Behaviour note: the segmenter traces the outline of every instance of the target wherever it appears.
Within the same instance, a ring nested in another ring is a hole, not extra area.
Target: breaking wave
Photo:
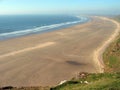
[[[64,26],[73,25],[78,23],[82,23],[87,21],[89,19],[85,17],[81,17],[77,16],[77,18],[80,18],[80,20],[71,22],[67,22],[58,24],[49,25],[47,26],[35,27],[31,29],[22,30],[18,31],[15,31],[7,33],[1,33],[0,35],[0,39],[5,38],[15,37],[18,36],[30,34],[39,32],[43,32],[49,30],[57,28]]]

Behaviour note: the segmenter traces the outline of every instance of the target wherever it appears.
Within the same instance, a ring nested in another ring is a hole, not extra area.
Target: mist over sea
[[[57,30],[68,27],[73,25],[87,22],[89,19],[85,17],[76,16],[64,15],[6,15],[4,16],[0,16],[0,40],[2,40],[16,37],[32,34],[42,33],[51,31],[56,30]]]

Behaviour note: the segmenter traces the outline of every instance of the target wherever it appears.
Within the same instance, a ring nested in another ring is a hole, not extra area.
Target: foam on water
[[[25,35],[31,34],[39,32],[39,33],[42,32],[53,29],[62,27],[72,25],[79,23],[82,23],[87,21],[89,19],[85,17],[80,17],[78,16],[76,17],[81,19],[76,21],[71,22],[67,22],[63,23],[50,25],[46,26],[37,27],[35,26],[31,29],[22,30],[18,31],[15,31],[7,33],[2,33],[0,34],[0,38],[1,40],[4,39],[15,37]]]

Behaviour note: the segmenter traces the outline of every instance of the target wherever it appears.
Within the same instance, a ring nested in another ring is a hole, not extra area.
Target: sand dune
[[[116,24],[116,28],[114,33],[111,35],[109,39],[104,42],[103,41],[103,45],[96,49],[93,55],[94,60],[98,66],[95,68],[98,68],[99,72],[102,73],[104,72],[104,67],[103,58],[102,57],[104,56],[102,56],[105,50],[109,45],[112,41],[114,41],[115,38],[119,35],[120,29],[120,24],[116,21],[115,20],[104,17],[101,17],[95,16],[104,20],[106,20],[112,22],[115,24]]]

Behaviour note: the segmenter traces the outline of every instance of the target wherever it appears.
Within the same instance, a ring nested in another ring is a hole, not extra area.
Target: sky
[[[0,0],[0,15],[13,14],[120,14],[120,0]]]

